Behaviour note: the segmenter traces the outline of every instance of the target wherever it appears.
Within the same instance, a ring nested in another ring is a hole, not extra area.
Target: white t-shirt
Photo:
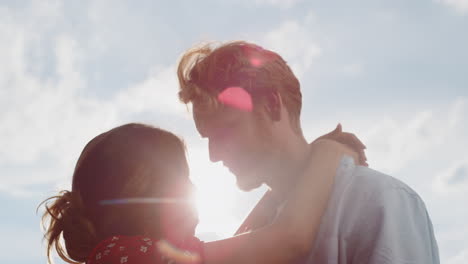
[[[418,194],[404,183],[392,177],[363,166],[356,166],[351,157],[343,157],[337,172],[333,192],[326,211],[322,219],[319,231],[314,245],[309,256],[299,263],[322,264],[368,263],[383,264],[391,263],[412,264],[440,264],[437,244],[434,236],[433,227],[425,206]]]

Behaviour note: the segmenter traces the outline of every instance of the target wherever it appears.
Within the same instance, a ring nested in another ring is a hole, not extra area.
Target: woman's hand
[[[198,240],[200,244],[199,250],[195,250],[192,248],[187,249],[183,249],[178,247],[166,240],[163,239],[158,241],[155,245],[156,249],[154,252],[157,259],[161,259],[163,263],[168,263],[191,264],[199,264],[203,263],[203,255],[201,251],[203,246],[202,242]]]
[[[326,134],[321,136],[315,140],[312,144],[323,139],[333,140],[339,143],[343,144],[349,148],[349,153],[344,153],[351,156],[352,156],[357,164],[363,166],[368,166],[367,159],[364,151],[366,147],[359,139],[355,134],[347,132],[343,132],[341,124],[338,124],[336,128],[332,131]]]

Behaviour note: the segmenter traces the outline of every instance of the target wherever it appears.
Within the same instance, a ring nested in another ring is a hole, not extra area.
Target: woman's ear
[[[265,104],[266,112],[271,119],[273,121],[277,121],[281,120],[281,109],[283,106],[280,94],[277,91],[269,93],[266,97]]]

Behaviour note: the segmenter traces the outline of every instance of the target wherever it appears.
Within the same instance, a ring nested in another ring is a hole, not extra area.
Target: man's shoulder
[[[326,212],[323,218],[316,244],[309,257],[307,263],[315,263],[326,262],[337,263],[333,261],[343,255],[343,258],[351,257],[359,263],[367,263],[402,262],[401,260],[409,259],[411,263],[438,263],[437,244],[435,240],[432,225],[423,201],[414,190],[397,178],[367,167],[355,166],[353,162],[344,159],[340,165],[336,177],[335,186]]]
[[[356,165],[352,157],[346,155],[342,157],[337,170],[335,178],[334,190],[332,195],[332,199],[344,200],[351,203],[355,203],[356,200],[348,198],[370,199],[381,196],[384,196],[390,193],[401,193],[415,198],[420,199],[419,195],[412,188],[402,181],[390,175],[368,167]],[[344,199],[340,198],[344,196]]]
[[[330,211],[328,217],[337,219],[336,224],[346,230],[346,236],[361,237],[363,233],[369,232],[373,232],[380,229],[384,223],[406,221],[403,219],[418,219],[417,221],[422,223],[429,221],[426,207],[424,202],[420,196],[410,187],[400,180],[394,177],[370,168],[359,166],[355,166],[350,174],[346,175],[347,180],[341,179],[345,184],[334,190],[334,194],[329,209]]]
[[[348,172],[344,173],[339,171],[337,176],[338,188],[340,188],[339,192],[345,195],[349,195],[356,196],[356,198],[367,199],[371,199],[387,195],[391,193],[400,193],[403,195],[407,195],[415,198],[420,199],[419,195],[410,187],[402,181],[394,177],[374,169],[362,166],[348,166]]]
[[[337,176],[335,189],[329,206],[332,214],[343,214],[350,218],[361,219],[362,215],[376,215],[376,213],[398,211],[402,209],[398,206],[404,205],[405,208],[419,208],[425,210],[425,206],[423,201],[416,191],[400,180],[392,176],[367,167],[359,166],[352,166],[347,168],[347,173],[339,171]]]

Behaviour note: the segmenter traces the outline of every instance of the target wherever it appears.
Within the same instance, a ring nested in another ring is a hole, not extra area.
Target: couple
[[[193,190],[190,180],[183,142],[170,132],[140,124],[123,125],[97,136],[86,145],[75,167],[71,191],[64,191],[46,201],[45,221],[49,218],[46,235],[49,254],[54,246],[60,257],[72,263],[198,263],[439,263],[438,251],[431,223],[423,202],[413,190],[396,179],[367,168],[362,143],[352,134],[341,132],[341,126],[310,144],[304,139],[300,125],[301,95],[299,83],[287,64],[278,54],[247,42],[233,42],[214,48],[208,45],[186,51],[179,64],[178,73],[180,88],[179,96],[183,103],[192,103],[194,121],[201,136],[208,139],[210,158],[213,162],[222,161],[236,176],[238,187],[247,191],[266,183],[270,189],[253,210],[232,238],[204,243],[193,237],[198,218],[189,201]],[[65,247],[59,242],[62,235]]]

